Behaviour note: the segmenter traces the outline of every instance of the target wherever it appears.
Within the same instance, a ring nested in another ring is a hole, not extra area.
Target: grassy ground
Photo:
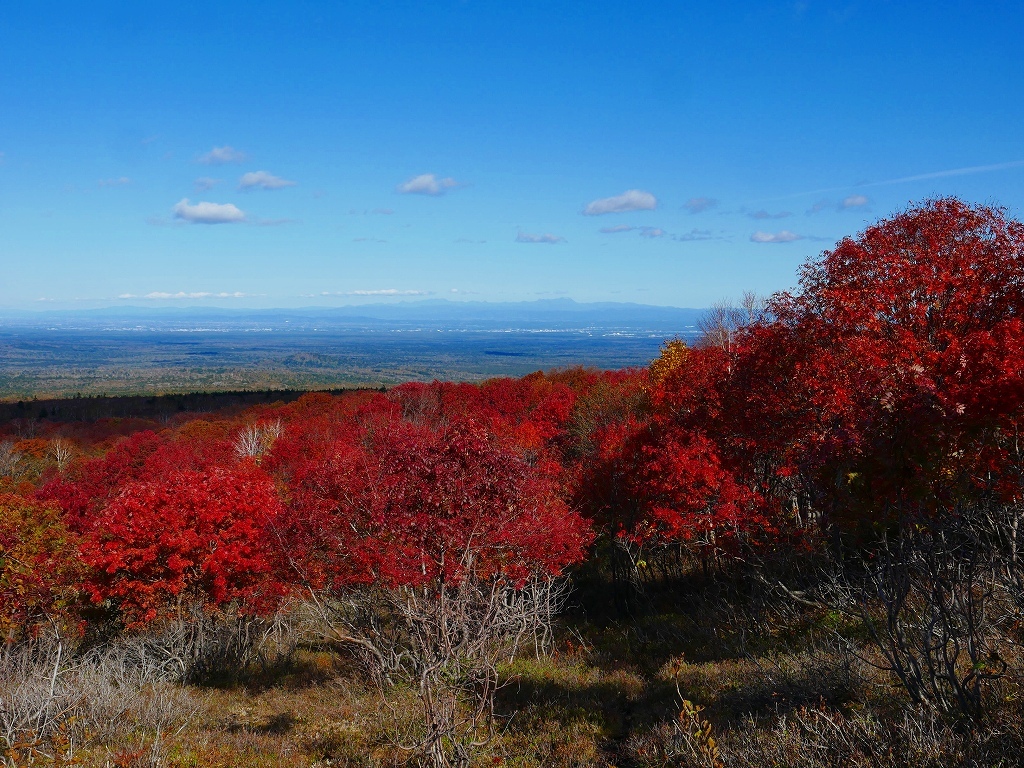
[[[971,730],[913,710],[889,677],[840,647],[837,632],[856,638],[856,629],[826,611],[732,601],[684,592],[684,584],[651,596],[628,611],[613,612],[583,585],[577,593],[577,605],[562,619],[557,647],[549,656],[522,655],[503,669],[506,684],[498,694],[496,731],[491,742],[475,751],[474,766],[652,768],[656,766],[866,766],[1021,765],[1023,755],[1018,679],[1011,674],[1002,685],[991,720]],[[153,716],[141,716],[104,742],[95,738],[77,753],[78,764],[104,766],[375,766],[416,765],[413,755],[395,742],[416,729],[418,705],[414,691],[397,686],[382,690],[341,655],[308,647],[277,668],[253,673],[230,684],[187,687],[164,722],[156,748]],[[860,652],[871,662],[872,650],[864,645]]]
[[[690,754],[689,724],[679,725],[674,669],[647,676],[634,665],[611,669],[580,652],[537,661],[519,661],[508,669],[510,680],[501,697],[502,728],[491,743],[478,751],[475,766],[620,766],[715,765],[713,758]],[[200,707],[183,729],[168,740],[164,752],[168,764],[182,766],[378,766],[406,764],[412,756],[393,744],[394,733],[415,718],[417,703],[411,691],[390,689],[386,705],[372,685],[342,676],[318,681],[292,679],[264,689],[241,686],[216,690],[192,690]],[[722,754],[734,758],[723,764],[760,765],[845,765],[855,751],[851,743],[846,754],[818,755],[821,736],[810,731],[828,718],[842,722],[842,730],[857,730],[848,724],[867,705],[850,691],[842,661],[824,654],[780,654],[770,658],[680,665],[680,691],[707,706],[700,718],[708,718]],[[932,759],[916,763],[940,765],[947,754],[945,740],[933,740]],[[131,757],[133,746],[129,741],[120,752]],[[145,734],[135,749],[147,746]],[[135,763],[145,765],[146,752]]]

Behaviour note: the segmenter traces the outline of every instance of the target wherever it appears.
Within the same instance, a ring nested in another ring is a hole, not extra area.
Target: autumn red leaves
[[[375,422],[362,439],[368,445],[367,453],[346,445],[328,462],[305,467],[296,482],[295,507],[299,512],[289,535],[303,541],[302,550],[322,549],[320,574],[306,576],[315,581],[340,578],[396,585],[457,584],[470,566],[484,579],[498,576],[520,585],[533,573],[556,573],[581,558],[590,539],[586,524],[557,494],[556,479],[549,467],[530,463],[515,451],[492,441],[485,430],[470,422],[440,425],[435,428],[398,421]]]
[[[650,369],[604,373],[579,369],[471,384],[407,384],[386,394],[308,395],[295,403],[203,420],[184,418],[155,430],[78,442],[78,455],[0,500],[0,620],[8,637],[57,612],[76,617],[102,611],[128,626],[149,622],[186,605],[213,608],[230,603],[261,613],[295,590],[375,583],[386,587],[456,583],[467,574],[519,585],[532,575],[558,573],[589,555],[594,538],[624,543],[638,552],[678,543],[714,558],[800,543],[820,535],[861,536],[904,514],[928,514],[964,499],[1021,500],[1020,429],[1024,409],[1024,226],[994,209],[946,199],[930,202],[878,223],[804,267],[799,292],[776,295],[755,314],[694,346],[670,341]],[[244,435],[259,437],[257,449],[238,449]]]
[[[95,575],[85,584],[92,602],[114,604],[129,626],[151,621],[173,606],[198,606],[208,610],[233,602],[259,613],[272,609],[284,589],[277,573],[271,535],[283,509],[271,478],[254,468],[244,466],[235,468],[211,467],[205,470],[171,470],[159,479],[133,480],[124,484],[83,531],[82,559]]]
[[[534,575],[554,575],[583,557],[592,538],[589,526],[559,492],[559,466],[545,444],[553,432],[549,410],[565,418],[568,387],[542,381],[497,381],[480,390],[472,385],[410,385],[386,395],[306,396],[295,404],[244,415],[240,421],[187,422],[176,428],[135,433],[105,450],[99,445],[62,474],[51,468],[35,492],[4,498],[0,538],[8,634],[29,632],[59,604],[40,594],[68,588],[77,595],[78,615],[104,613],[130,629],[199,608],[211,611],[230,604],[251,613],[270,613],[286,595],[308,589],[342,591],[347,587],[370,584],[388,587],[456,584],[468,575],[517,587]],[[236,450],[239,436],[273,416],[279,437],[258,456]],[[70,585],[45,563],[58,556],[78,570]],[[16,572],[11,559],[19,552],[36,559]],[[52,574],[53,585],[40,575],[28,590],[24,574]],[[70,609],[75,600],[63,599],[59,606]]]
[[[747,378],[742,388],[755,398],[744,414],[744,432],[758,438],[749,420],[756,414],[776,422],[779,464],[799,478],[811,506],[851,523],[873,522],[911,512],[927,514],[960,501],[983,498],[1020,499],[1020,452],[1016,441],[1024,400],[1024,227],[996,210],[949,199],[934,201],[869,228],[859,239],[847,239],[803,270],[800,294],[775,297],[775,321],[751,330],[738,368]]]

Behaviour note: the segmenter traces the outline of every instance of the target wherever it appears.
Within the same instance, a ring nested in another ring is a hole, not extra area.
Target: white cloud
[[[156,291],[142,296],[141,298],[154,300],[175,299],[188,299],[207,298],[213,295],[209,292],[179,292],[175,293]]]
[[[792,215],[790,211],[783,211],[776,213],[770,213],[763,209],[756,211],[747,213],[748,217],[759,220],[772,219],[779,219],[788,217]]]
[[[189,200],[185,198],[178,202],[172,209],[175,218],[191,223],[210,224],[233,223],[245,221],[245,213],[233,204],[222,204],[207,202],[200,202],[194,205],[190,204]]]
[[[636,189],[632,189],[616,196],[595,200],[588,204],[583,211],[584,215],[599,215],[641,210],[654,210],[657,205],[657,200],[654,195],[648,192]]]
[[[404,194],[420,194],[434,196],[443,195],[449,189],[460,186],[452,177],[439,178],[433,173],[418,175],[397,186],[397,191]]]
[[[117,178],[105,179],[100,180],[97,184],[101,187],[111,187],[124,186],[130,184],[131,180],[127,177],[122,176]]]
[[[418,290],[400,290],[391,288],[389,289],[361,290],[357,290],[342,292],[329,292],[325,291],[320,293],[321,296],[419,296],[432,295],[434,291]]]
[[[221,147],[215,147],[198,158],[199,163],[207,165],[219,165],[242,162],[248,158],[246,153],[236,150],[230,146],[226,145]]]
[[[222,180],[209,177],[199,177],[194,182],[194,186],[197,192],[203,192],[208,191],[220,183]]]
[[[282,226],[300,223],[301,220],[292,218],[280,218],[276,219],[260,219],[250,220],[250,223],[257,226],[266,227]]]
[[[804,239],[804,236],[792,232],[787,230],[783,230],[777,233],[773,233],[758,231],[751,235],[750,241],[756,243],[786,243]]]
[[[820,200],[808,209],[807,214],[812,215],[827,210],[835,210],[840,212],[847,210],[865,207],[870,203],[869,198],[861,194],[853,194],[836,203],[826,199]]]
[[[177,217],[171,218],[167,218],[155,216],[150,216],[145,219],[146,223],[153,226],[168,227],[183,227],[188,226],[188,222]]]
[[[660,227],[645,226],[617,225],[615,226],[601,228],[598,232],[606,234],[616,234],[628,232],[638,232],[641,237],[648,238],[658,238],[670,235],[669,233]]]
[[[282,178],[261,170],[244,174],[240,179],[238,189],[245,191],[257,188],[267,190],[275,190],[295,186],[296,182]]]
[[[697,214],[711,209],[717,206],[718,200],[702,196],[689,199],[682,207],[687,210],[692,214]]]
[[[542,234],[535,234],[519,232],[514,241],[521,243],[532,243],[555,244],[567,242],[564,237],[548,233]]]
[[[171,300],[217,298],[245,298],[254,295],[240,292],[173,292],[156,291],[143,295],[139,295],[128,293],[121,294],[116,298],[121,299]]]
[[[719,236],[717,237],[713,234],[711,230],[703,230],[694,228],[688,233],[680,235],[673,235],[671,239],[681,242],[689,242],[710,240],[723,238]]]

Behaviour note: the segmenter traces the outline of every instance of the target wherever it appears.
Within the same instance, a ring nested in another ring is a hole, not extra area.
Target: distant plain
[[[693,336],[699,310],[621,305],[587,305],[558,300],[517,305],[455,305],[449,301],[320,310],[153,311],[129,310],[53,314],[36,313],[0,318],[0,400],[84,396],[279,389],[310,389],[391,385],[411,380],[479,380],[497,376],[521,376],[533,371],[580,365],[608,369],[647,365],[666,338]]]

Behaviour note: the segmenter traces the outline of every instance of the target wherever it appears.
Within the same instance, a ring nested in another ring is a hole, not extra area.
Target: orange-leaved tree
[[[30,638],[51,621],[60,630],[73,629],[85,570],[78,558],[77,537],[64,526],[60,512],[53,506],[38,503],[13,494],[0,494],[0,642]]]

